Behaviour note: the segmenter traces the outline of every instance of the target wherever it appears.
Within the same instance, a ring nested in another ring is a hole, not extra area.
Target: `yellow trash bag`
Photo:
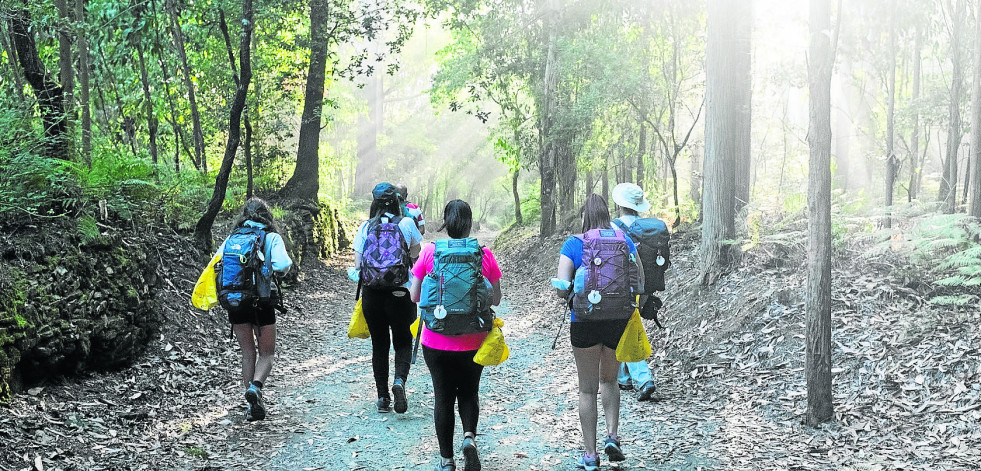
[[[644,327],[641,321],[639,310],[635,309],[634,313],[629,320],[616,349],[616,359],[621,362],[633,362],[645,360],[652,354],[652,349]]]
[[[505,341],[501,328],[505,323],[499,318],[495,318],[493,326],[491,330],[485,338],[474,357],[473,361],[478,364],[485,366],[489,366],[498,365],[504,362],[509,356],[509,349]]]
[[[216,285],[216,275],[214,269],[214,265],[220,258],[220,254],[216,254],[211,260],[196,282],[192,294],[191,301],[193,306],[202,310],[208,310],[214,307],[218,304]]]
[[[412,336],[412,337],[416,337],[419,332],[419,324],[421,320],[421,316],[417,315],[415,320],[410,326],[410,332]]]
[[[356,303],[349,323],[348,336],[350,338],[360,338],[365,339],[370,337],[370,335],[366,321],[362,309],[362,300],[358,299]]]

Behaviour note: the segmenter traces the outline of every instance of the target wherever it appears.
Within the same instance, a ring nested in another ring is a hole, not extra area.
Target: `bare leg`
[[[273,324],[255,328],[259,335],[256,338],[258,345],[258,358],[255,364],[255,368],[253,380],[259,381],[264,384],[271,371],[275,352],[276,332],[276,326]]]
[[[241,349],[242,357],[242,379],[244,387],[248,387],[254,376],[256,367],[256,348],[255,337],[253,331],[253,326],[250,324],[233,324],[233,331]]]
[[[620,364],[616,359],[615,350],[604,346],[600,346],[599,371],[599,388],[604,411],[605,420],[608,434],[617,435],[619,418],[620,400],[620,391],[616,382]]]
[[[587,348],[579,348],[573,347],[574,356],[577,367],[579,387],[579,414],[585,452],[596,456],[596,435],[598,411],[596,398],[599,386],[599,376],[600,360],[602,344]]]

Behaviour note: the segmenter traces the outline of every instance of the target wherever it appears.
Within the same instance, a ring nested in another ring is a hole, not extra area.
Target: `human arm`
[[[286,274],[290,269],[293,264],[293,262],[288,253],[282,237],[276,233],[268,234],[270,263],[274,272],[281,274]]]
[[[496,281],[491,283],[492,293],[492,297],[491,304],[494,306],[499,306],[502,299],[502,292],[500,283],[500,279]]]
[[[491,285],[491,304],[495,306],[500,305],[502,297],[502,293],[500,281],[503,276],[496,258],[488,248],[483,247],[482,269],[482,273],[485,278]]]
[[[411,300],[415,303],[417,303],[420,301],[421,293],[421,284],[422,280],[413,276],[411,278],[411,284],[409,290]]]
[[[560,280],[571,282],[574,276],[575,269],[573,260],[564,254],[561,254],[559,258],[556,278]],[[556,295],[562,299],[566,299],[568,298],[571,287],[568,289],[562,289],[556,288]]]

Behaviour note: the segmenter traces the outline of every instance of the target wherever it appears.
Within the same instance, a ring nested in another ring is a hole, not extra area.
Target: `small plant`
[[[199,447],[194,446],[190,446],[184,451],[187,455],[203,459],[208,459],[209,455],[207,451]]]
[[[912,242],[913,250],[913,261],[936,275],[938,279],[933,283],[940,287],[938,294],[930,299],[931,304],[963,306],[978,301],[977,287],[981,285],[981,223],[974,218],[963,214],[934,215],[921,221]]]

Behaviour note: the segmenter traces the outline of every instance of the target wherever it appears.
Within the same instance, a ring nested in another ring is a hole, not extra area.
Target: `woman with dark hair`
[[[558,263],[557,276],[552,282],[559,297],[573,300],[570,304],[570,337],[578,374],[579,392],[578,403],[580,422],[583,438],[584,453],[577,457],[576,467],[589,471],[596,471],[600,465],[596,446],[597,408],[597,393],[601,394],[607,432],[604,442],[604,451],[610,461],[621,461],[625,459],[617,432],[619,419],[620,393],[617,383],[619,364],[614,353],[633,310],[633,304],[621,304],[620,312],[593,314],[599,319],[589,318],[581,307],[583,298],[588,298],[588,303],[599,305],[604,297],[595,290],[583,296],[584,284],[581,267],[585,269],[584,254],[587,249],[587,237],[602,237],[609,241],[622,241],[626,246],[625,256],[630,262],[619,264],[609,263],[608,266],[623,265],[624,277],[633,283],[627,303],[634,303],[634,291],[638,292],[643,281],[634,243],[620,231],[612,228],[607,202],[600,195],[590,194],[581,209],[582,233],[568,238],[561,249]],[[587,253],[590,265],[602,266],[606,261]],[[579,303],[570,295],[574,290],[580,294]],[[631,275],[632,268],[638,270]]]
[[[266,414],[265,406],[262,399],[262,388],[272,368],[276,340],[275,309],[272,303],[262,304],[256,303],[241,306],[237,309],[229,309],[228,316],[234,334],[241,348],[242,356],[242,366],[241,370],[247,404],[246,419],[251,421],[264,419]],[[252,228],[261,230],[264,234],[263,256],[275,274],[283,275],[291,268],[292,262],[268,205],[264,200],[253,196],[245,203],[235,223],[233,232],[241,228]],[[224,254],[229,239],[227,238],[218,249],[217,254]],[[278,299],[277,285],[272,282],[273,299]]]
[[[411,295],[423,311],[420,342],[423,346],[423,355],[432,377],[435,403],[434,420],[441,458],[436,463],[436,471],[455,471],[453,440],[455,425],[454,403],[458,404],[464,435],[462,449],[465,459],[464,471],[479,471],[481,467],[475,442],[479,411],[478,390],[483,367],[472,360],[491,327],[493,316],[492,305],[499,305],[502,296],[500,286],[501,272],[493,253],[470,236],[472,224],[472,212],[470,206],[462,200],[452,200],[444,208],[443,225],[450,239],[437,241],[424,247],[412,271]],[[455,312],[453,306],[472,306]],[[457,316],[463,320],[451,322],[449,318]],[[431,293],[439,291],[438,302]],[[426,301],[419,302],[426,290]],[[458,283],[449,280],[469,280]]]
[[[401,217],[400,201],[395,187],[388,183],[379,183],[372,191],[373,198],[369,213],[370,219],[361,225],[353,243],[355,271],[358,275],[363,314],[369,330],[372,347],[372,369],[378,397],[376,407],[379,413],[389,413],[392,409],[392,396],[394,396],[394,411],[403,414],[407,409],[405,386],[410,365],[412,339],[409,328],[416,316],[416,305],[408,296],[410,259],[418,256],[422,237],[412,219]],[[390,392],[388,384],[389,372],[389,351],[392,346],[395,351],[395,373]]]

